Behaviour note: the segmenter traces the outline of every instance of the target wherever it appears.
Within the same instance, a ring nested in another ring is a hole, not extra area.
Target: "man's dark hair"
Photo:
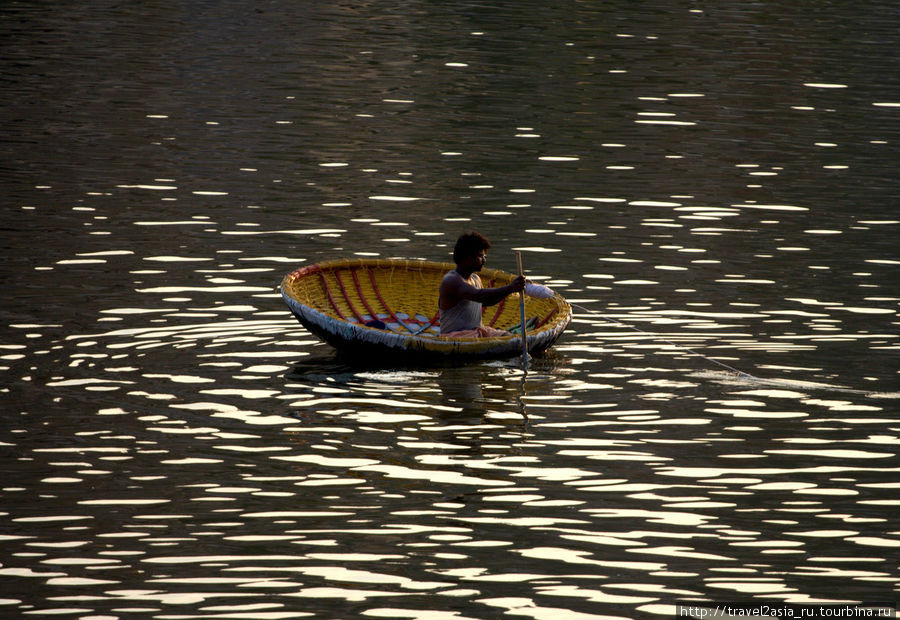
[[[453,253],[453,260],[457,263],[468,257],[475,256],[481,251],[490,249],[491,245],[487,238],[475,231],[469,231],[460,236],[455,245]]]

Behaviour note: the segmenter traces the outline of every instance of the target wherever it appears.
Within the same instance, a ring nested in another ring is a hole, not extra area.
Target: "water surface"
[[[58,5],[19,1],[0,8],[4,132],[0,145],[4,236],[2,365],[4,400],[0,603],[9,617],[146,618],[320,618],[667,617],[678,600],[856,603],[897,599],[898,349],[898,148],[897,11],[888,3],[817,2],[814,14],[792,3],[508,3],[224,3]],[[561,341],[523,377],[516,360],[427,367],[362,365],[339,358],[293,321],[276,288],[285,273],[318,260],[369,256],[447,260],[457,234],[475,227],[493,240],[488,265],[513,271],[519,249],[529,275],[577,303],[575,320]]]

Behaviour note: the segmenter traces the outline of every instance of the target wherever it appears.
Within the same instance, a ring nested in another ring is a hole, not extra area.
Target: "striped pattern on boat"
[[[281,285],[282,297],[300,323],[310,331],[336,348],[347,351],[388,353],[420,357],[512,357],[521,354],[521,338],[516,336],[492,338],[449,338],[440,336],[438,308],[438,289],[443,275],[455,268],[454,264],[408,260],[376,259],[350,259],[324,262],[300,268],[285,276]],[[551,347],[572,320],[571,307],[559,294],[547,299],[526,298],[526,318],[535,325],[529,328],[527,339],[529,352],[535,354]],[[483,324],[507,330],[520,325],[520,312],[517,304],[507,300],[483,310]],[[499,270],[485,269],[480,273],[484,286],[502,286],[512,281],[513,275]]]

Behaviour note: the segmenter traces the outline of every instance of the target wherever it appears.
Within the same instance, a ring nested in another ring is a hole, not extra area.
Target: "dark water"
[[[900,12],[892,2],[378,2],[67,3],[7,2],[0,6],[3,332],[0,347],[3,393],[0,612],[4,617],[147,618],[667,618],[678,601],[849,602],[896,601],[898,584],[898,377],[900,77]],[[282,275],[302,264],[353,256],[447,259],[453,240],[464,228],[477,228],[493,239],[490,266],[511,270],[521,249],[528,273],[578,304],[576,319],[559,344],[523,377],[515,361],[418,369],[349,365],[294,323],[276,291]]]

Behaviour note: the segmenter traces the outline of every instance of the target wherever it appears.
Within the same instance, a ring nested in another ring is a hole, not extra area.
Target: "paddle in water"
[[[529,358],[527,343],[527,330],[525,312],[525,291],[519,291],[520,317],[521,323],[522,357],[522,364],[523,370],[527,370]],[[520,251],[516,251],[516,255],[518,271],[518,276],[524,276],[522,258]]]

